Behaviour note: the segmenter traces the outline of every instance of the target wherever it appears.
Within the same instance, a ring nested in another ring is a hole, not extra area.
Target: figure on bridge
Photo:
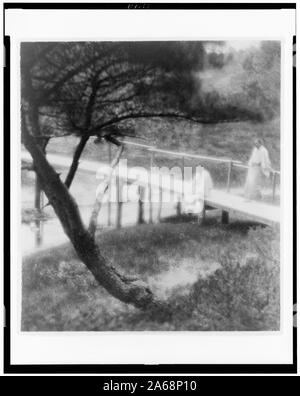
[[[248,163],[249,166],[245,186],[245,197],[248,199],[261,199],[262,195],[261,190],[266,178],[269,178],[270,174],[272,170],[268,151],[263,145],[263,140],[258,138],[254,140],[254,148],[251,155],[250,159]]]
[[[209,196],[210,192],[213,188],[213,184],[211,176],[209,172],[203,167],[200,164],[196,169],[196,173],[190,181],[185,183],[185,191],[184,198],[182,203],[183,207],[183,212],[188,214],[198,214],[202,212],[204,207],[204,203],[205,197]]]

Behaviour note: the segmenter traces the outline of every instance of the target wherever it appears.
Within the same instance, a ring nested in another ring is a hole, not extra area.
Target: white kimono
[[[264,178],[270,176],[271,164],[269,157],[268,151],[263,145],[258,148],[256,147],[254,148],[248,163],[249,167],[246,180],[245,189],[245,196],[250,199],[254,199],[261,198],[261,189],[263,184]]]
[[[201,174],[198,173],[186,186],[183,203],[183,212],[188,213],[198,214],[202,212],[204,205],[204,198],[209,195],[210,192],[213,187],[212,179],[210,173],[206,169],[202,168]]]

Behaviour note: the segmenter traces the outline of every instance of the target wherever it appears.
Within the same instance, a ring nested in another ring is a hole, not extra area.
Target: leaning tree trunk
[[[73,158],[64,183],[68,189],[71,187],[73,181],[77,171],[79,165],[79,161],[82,153],[89,139],[89,135],[85,135],[81,137],[79,142],[74,152]],[[39,178],[37,174],[36,176],[36,188],[39,187],[39,188],[41,192],[41,187],[39,181],[38,183]],[[44,208],[48,206],[49,206],[49,202],[43,207]],[[36,192],[35,199],[37,199],[37,193],[38,195],[37,189]]]
[[[35,175],[35,190],[34,205],[34,209],[39,213],[41,213],[42,207],[41,198],[42,194],[42,190],[41,186],[40,179],[37,173]]]
[[[41,213],[42,209],[42,188],[40,178],[38,174],[36,172],[35,175],[35,189],[34,206],[35,210],[39,213]],[[49,139],[38,139],[41,140],[41,141],[39,145],[41,149],[44,154],[46,153],[46,149]],[[33,164],[33,169],[35,168]]]
[[[42,188],[59,219],[78,256],[92,273],[101,286],[102,286],[113,296],[126,303],[132,304],[137,307],[143,309],[162,309],[166,308],[165,304],[157,300],[145,283],[139,280],[127,277],[121,274],[111,265],[107,263],[93,237],[85,227],[82,220],[76,203],[65,184],[61,181],[59,176],[48,162],[44,154],[37,143],[33,132],[35,128],[29,117],[23,125],[22,129],[24,143],[26,148],[30,153],[34,161],[37,173],[40,179]]]
[[[88,134],[81,137],[79,142],[75,150],[71,165],[65,180],[65,184],[69,189],[74,179],[74,178],[79,165],[79,160],[87,142],[89,138]]]

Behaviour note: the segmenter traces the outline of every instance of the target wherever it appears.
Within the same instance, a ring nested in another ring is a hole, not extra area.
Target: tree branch
[[[79,164],[79,160],[84,149],[89,138],[89,136],[87,135],[83,135],[80,139],[79,143],[76,148],[74,154],[72,162],[65,180],[65,184],[68,189],[71,185],[75,176]]]
[[[94,204],[89,223],[89,227],[88,228],[90,234],[94,239],[97,226],[97,221],[99,213],[101,209],[103,199],[106,193],[111,182],[112,177],[114,170],[120,159],[124,149],[124,145],[119,146],[119,147],[115,157],[111,163],[110,166],[110,170],[106,178],[103,183],[104,185],[103,189],[102,189],[101,193],[97,194],[97,196]]]
[[[96,55],[66,72],[66,74],[57,81],[55,82],[53,86],[43,91],[42,96],[39,98],[41,102],[45,102],[49,99],[51,95],[61,88],[64,84],[70,80],[76,75],[80,73],[104,57],[105,57],[105,51],[104,53],[100,53]],[[105,69],[106,65],[104,65],[103,69]],[[108,49],[107,54],[109,51]]]
[[[190,117],[186,115],[175,113],[169,112],[171,113],[146,113],[140,112],[142,113],[132,113],[117,117],[110,120],[99,125],[94,127],[90,130],[90,134],[94,134],[98,130],[116,124],[120,122],[128,119],[147,118],[175,118],[187,120],[198,123],[203,124],[209,124],[218,123],[221,121],[213,121],[209,119],[203,119]]]

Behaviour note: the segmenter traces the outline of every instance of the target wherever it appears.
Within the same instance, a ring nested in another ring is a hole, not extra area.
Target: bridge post
[[[182,214],[182,201],[184,197],[184,190],[183,192],[184,185],[183,181],[184,175],[185,157],[183,155],[182,157],[181,172],[182,176],[181,181],[181,194],[179,194],[179,199],[176,205],[176,215],[179,216]]]
[[[117,201],[116,218],[116,228],[121,228],[122,207],[122,201],[120,196],[120,192],[122,191],[121,185],[120,187],[121,180],[118,176],[116,179],[116,187]]]
[[[157,216],[159,223],[161,220],[162,204],[163,197],[162,182],[162,178],[160,173],[159,176],[159,199],[158,212]]]
[[[179,216],[181,215],[181,204],[180,200],[179,200],[176,205],[176,215]]]
[[[144,187],[140,186],[138,186],[138,192],[139,196],[138,203],[138,217],[137,222],[138,224],[142,224],[145,222],[144,219],[144,205],[143,201],[144,195]]]
[[[222,210],[221,219],[221,223],[224,224],[229,224],[229,212],[227,211]]]
[[[148,186],[149,192],[148,190],[149,206],[149,223],[153,223],[153,215],[152,198],[152,182],[151,184],[152,169],[154,162],[154,153],[155,152],[151,151],[150,164],[150,169],[148,182]]]
[[[204,225],[206,218],[206,210],[205,201],[203,207],[201,214],[201,224]],[[200,221],[200,216],[198,216],[198,224]]]
[[[182,174],[182,201],[184,201],[184,184],[185,178],[184,180],[185,174],[185,158],[183,155],[182,160],[182,170],[181,168]]]

